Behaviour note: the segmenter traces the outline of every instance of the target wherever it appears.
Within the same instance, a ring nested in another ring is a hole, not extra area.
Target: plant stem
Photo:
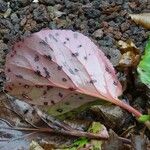
[[[136,118],[138,118],[143,114],[131,106],[124,102],[118,99],[113,99],[112,102],[113,103],[119,106],[124,109],[125,109],[129,112],[133,114]]]

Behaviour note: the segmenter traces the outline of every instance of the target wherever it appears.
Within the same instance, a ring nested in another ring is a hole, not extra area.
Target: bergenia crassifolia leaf
[[[141,60],[138,66],[137,70],[139,74],[139,76],[142,82],[148,86],[150,89],[150,37],[147,43],[145,48],[144,55],[143,55]]]
[[[135,113],[136,116],[140,116],[141,114],[128,105],[120,101],[117,97],[122,94],[122,88],[120,83],[116,77],[114,68],[110,62],[105,56],[103,52],[87,37],[80,33],[67,30],[52,30],[46,29],[39,32],[35,33],[21,41],[15,44],[9,54],[7,55],[5,72],[7,79],[5,86],[5,90],[9,92],[10,94],[25,100],[33,104],[40,105],[46,105],[51,106],[63,101],[69,101],[73,100],[72,108],[78,106],[84,102],[93,101],[98,98],[103,99],[123,107],[131,112]],[[67,102],[66,105],[70,105]]]

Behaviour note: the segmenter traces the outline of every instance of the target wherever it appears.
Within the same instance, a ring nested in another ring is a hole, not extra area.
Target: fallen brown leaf
[[[150,13],[143,13],[139,14],[129,14],[129,15],[131,18],[135,23],[140,25],[144,27],[145,28],[150,29]]]
[[[125,42],[120,40],[118,43],[119,46],[121,50],[122,55],[120,60],[119,62],[119,66],[122,67],[133,67],[137,66],[137,65],[139,61],[140,56],[140,52],[139,50],[132,41],[128,40],[130,41]]]

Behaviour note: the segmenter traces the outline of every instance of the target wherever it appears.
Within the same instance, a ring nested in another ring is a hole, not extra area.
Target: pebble
[[[50,5],[53,5],[51,6],[55,5],[55,0],[39,0],[39,3]]]
[[[89,18],[95,18],[100,17],[101,12],[100,11],[100,10],[92,8],[87,8],[89,9],[85,9],[85,11],[84,11],[86,16]]]
[[[35,9],[33,11],[33,16],[36,21],[41,22],[45,21],[49,21],[49,16],[45,6],[44,5],[40,5]]]
[[[121,24],[121,31],[123,32],[129,29],[130,25],[128,22],[125,22]]]
[[[101,29],[99,29],[97,30],[93,33],[93,35],[96,39],[97,38],[101,39],[103,36],[103,30]]]
[[[2,0],[0,0],[0,13],[2,13],[6,12],[6,11],[8,7],[7,2],[6,2]]]
[[[13,24],[18,24],[20,20],[17,15],[16,13],[12,13],[10,17],[12,21]]]

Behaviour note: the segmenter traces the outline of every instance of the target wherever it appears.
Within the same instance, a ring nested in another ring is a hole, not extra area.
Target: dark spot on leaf
[[[61,113],[64,111],[61,109],[57,109],[58,112]]]
[[[63,95],[63,94],[59,92],[58,94],[60,98],[61,97],[62,99]]]
[[[49,55],[44,55],[44,58],[48,59],[50,62],[52,59],[53,58]]]
[[[49,38],[51,38],[56,42],[58,42],[58,40],[51,34],[49,34]]]
[[[91,82],[90,83],[92,84],[97,82],[98,81],[93,79],[89,81]]]
[[[87,56],[85,56],[84,59],[87,60]]]
[[[65,42],[62,43],[65,44],[66,44],[66,40]]]
[[[8,67],[7,72],[11,72],[10,67],[9,69]]]
[[[55,103],[52,99],[51,104],[53,104],[54,106]]]
[[[71,91],[75,91],[77,89],[72,88],[74,87],[69,87],[70,92]]]
[[[43,95],[46,95],[47,93],[48,92],[44,90],[43,93]]]
[[[146,71],[142,69],[141,71],[143,72],[147,72]]]
[[[37,55],[35,55],[34,60],[35,62],[39,61],[39,56]]]
[[[13,88],[9,86],[8,88],[11,92],[12,89]]]
[[[119,82],[115,81],[113,83],[116,87],[118,83]]]
[[[72,53],[72,56],[75,57],[79,56],[79,53],[77,51],[76,53]]]
[[[78,48],[81,48],[82,46],[83,45],[78,45]]]
[[[36,70],[35,73],[37,75],[41,77],[42,77],[41,72],[38,70]]]
[[[62,70],[63,67],[58,65],[57,69],[60,70]]]
[[[46,78],[50,78],[50,74],[47,70],[47,68],[43,67],[44,70],[46,75]]]
[[[25,84],[24,86],[25,88],[29,88],[29,85]]]
[[[21,83],[18,84],[21,85]]]
[[[14,86],[14,84],[11,85]]]
[[[51,85],[47,86],[47,91],[53,88],[53,86],[49,86]]]
[[[74,71],[76,72],[80,71],[79,70],[75,68]]]
[[[47,43],[43,40],[38,43],[43,45],[46,46],[49,44]]]
[[[105,68],[106,72],[111,73],[111,72],[107,66],[105,66]]]
[[[66,38],[67,41],[69,41],[69,38]]]
[[[69,67],[69,72],[74,75],[75,74],[73,70],[70,68]]]
[[[45,102],[42,104],[47,105],[48,105],[48,102]]]
[[[18,78],[23,79],[23,76],[21,75],[14,75]]]
[[[62,81],[65,82],[68,80],[66,78],[62,78]]]
[[[27,114],[29,111],[29,109],[26,109],[22,112],[25,114]]]
[[[83,99],[83,97],[79,97],[79,99]]]
[[[19,44],[17,44],[17,47],[20,48],[22,46]]]

